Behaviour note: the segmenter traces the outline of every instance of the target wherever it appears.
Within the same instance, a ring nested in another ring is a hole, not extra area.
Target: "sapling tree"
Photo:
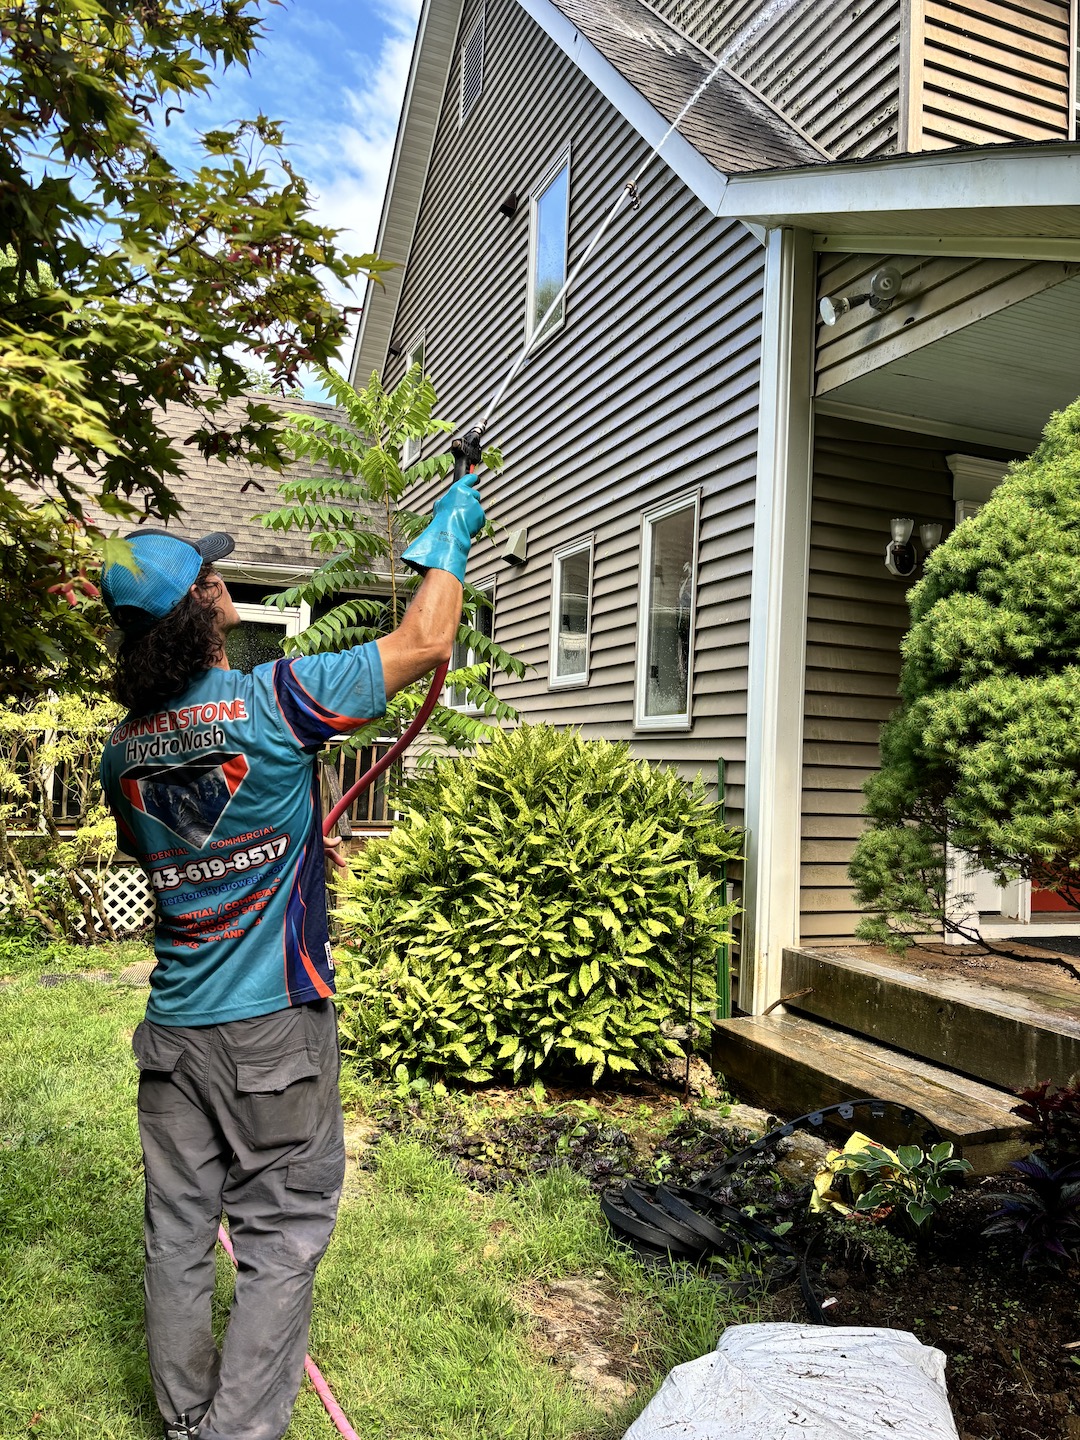
[[[338,416],[292,415],[285,437],[302,469],[304,461],[320,460],[334,472],[291,478],[278,488],[284,504],[260,518],[272,530],[305,532],[320,563],[310,577],[271,598],[279,608],[304,602],[324,609],[290,645],[298,653],[333,651],[369,642],[389,633],[399,622],[420,578],[400,561],[400,550],[426,526],[430,517],[407,510],[400,502],[407,487],[418,479],[449,475],[453,459],[446,453],[405,466],[403,456],[408,442],[454,429],[451,423],[433,416],[436,398],[431,380],[415,365],[392,391],[385,389],[376,373],[360,392],[331,370],[319,371],[322,383],[338,407]],[[464,621],[457,636],[458,656],[474,655],[474,663],[451,670],[448,682],[467,699],[471,713],[438,703],[428,723],[432,732],[448,745],[467,749],[501,723],[517,718],[514,709],[497,698],[487,683],[492,665],[515,677],[525,674],[525,665],[479,630],[477,609],[491,603],[486,595],[467,584]],[[370,744],[378,735],[400,730],[422,705],[427,682],[405,688],[391,700],[386,716],[357,731],[349,743],[356,747]],[[482,459],[493,470],[501,464],[497,450],[489,449]]]
[[[963,927],[949,909],[946,882],[947,847],[966,854],[976,866],[1005,877],[1029,878],[1080,908],[1080,400],[1051,417],[1038,450],[1010,471],[978,514],[964,522],[928,557],[924,577],[910,594],[912,624],[903,642],[899,707],[882,730],[882,769],[865,786],[868,826],[850,863],[858,903],[872,912],[859,928],[861,937],[901,946],[920,935]]]

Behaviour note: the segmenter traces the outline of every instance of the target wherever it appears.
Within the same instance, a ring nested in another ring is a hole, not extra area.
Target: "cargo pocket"
[[[174,1083],[173,1075],[182,1060],[184,1052],[183,1046],[149,1022],[143,1020],[135,1030],[132,1040],[132,1048],[139,1071],[138,1110],[145,1114],[164,1114],[187,1107],[186,1098]]]
[[[254,1149],[263,1149],[297,1143],[309,1138],[314,1120],[320,1068],[305,1049],[285,1056],[240,1060],[236,1062],[236,1086],[239,1096],[238,1119],[246,1138]]]
[[[291,1190],[314,1192],[326,1198],[334,1194],[344,1183],[346,1158],[343,1146],[333,1154],[322,1158],[289,1164],[287,1170],[286,1188]]]

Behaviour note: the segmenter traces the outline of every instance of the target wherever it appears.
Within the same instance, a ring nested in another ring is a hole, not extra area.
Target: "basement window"
[[[589,656],[593,538],[557,549],[553,556],[549,688],[587,685],[589,677]]]
[[[547,175],[531,196],[529,278],[527,308],[527,340],[533,338],[566,280],[568,251],[569,187],[569,156],[568,152]],[[543,326],[543,336],[549,336],[563,325],[565,318],[565,296]]]
[[[483,87],[485,24],[484,11],[482,7],[480,13],[469,32],[462,49],[460,95],[459,125],[464,124],[479,100]]]
[[[641,730],[690,729],[691,715],[700,492],[695,492],[646,511],[642,518],[640,592],[635,699],[635,726]]]

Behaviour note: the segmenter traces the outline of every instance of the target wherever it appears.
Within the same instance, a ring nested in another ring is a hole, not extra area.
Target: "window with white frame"
[[[462,47],[460,89],[459,125],[466,121],[478,102],[483,89],[485,24],[484,10],[482,6],[479,14],[468,34]]]
[[[493,638],[494,626],[495,579],[493,577],[477,583],[476,588],[482,598],[477,602],[470,628],[489,641]],[[449,668],[451,672],[481,663],[483,659],[473,647],[458,640],[454,645]],[[445,703],[456,709],[470,711],[476,709],[469,700],[465,687],[452,685],[447,687]],[[485,684],[490,684],[490,665],[483,679]]]
[[[696,601],[699,495],[695,492],[651,509],[642,516],[639,618],[635,696],[635,725],[642,729],[690,729],[695,605]]]
[[[568,151],[531,195],[529,277],[527,307],[527,338],[533,338],[563,286],[567,275],[570,159]],[[542,326],[543,337],[553,334],[565,321],[565,296]]]
[[[281,658],[284,652],[282,643],[286,637],[298,635],[310,622],[310,607],[305,605],[281,609],[250,603],[237,603],[235,607],[240,623],[228,632],[225,649],[230,668],[250,674],[256,665],[273,662]]]
[[[415,366],[418,366],[423,374],[425,363],[425,337],[422,332],[406,350],[406,373]],[[402,447],[401,463],[403,469],[407,468],[420,458],[423,441],[422,437],[406,439]]]
[[[591,594],[593,538],[556,549],[552,563],[552,589],[550,637],[549,688],[587,684],[589,676],[589,649],[591,618]]]

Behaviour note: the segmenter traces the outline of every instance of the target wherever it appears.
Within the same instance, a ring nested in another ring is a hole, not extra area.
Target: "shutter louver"
[[[464,123],[474,107],[481,93],[483,84],[484,36],[484,16],[482,11],[466,41],[462,53],[460,123]]]

